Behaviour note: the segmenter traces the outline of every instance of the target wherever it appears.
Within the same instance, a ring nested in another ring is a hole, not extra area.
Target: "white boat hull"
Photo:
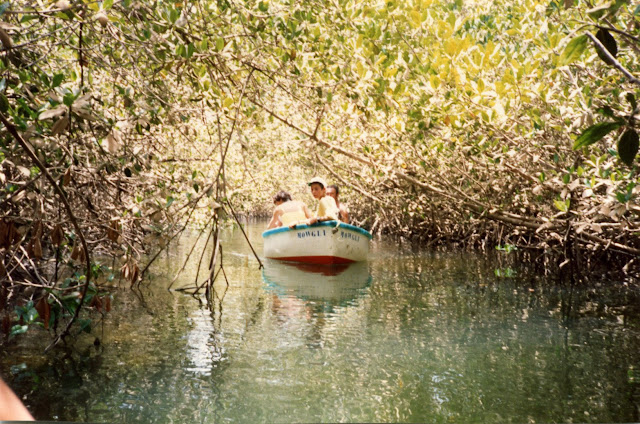
[[[268,258],[291,261],[320,264],[342,264],[367,260],[371,234],[362,228],[342,223],[336,228],[336,221],[326,221],[311,226],[300,225],[293,229],[282,227],[268,230],[263,233],[264,245],[264,256]]]

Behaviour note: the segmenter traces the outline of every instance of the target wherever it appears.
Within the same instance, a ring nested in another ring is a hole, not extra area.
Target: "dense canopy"
[[[0,4],[0,171],[0,307],[4,333],[18,334],[38,318],[54,328],[63,317],[79,318],[80,305],[108,310],[110,299],[104,284],[114,278],[115,271],[94,259],[103,254],[121,257],[121,275],[135,285],[152,256],[188,225],[214,228],[220,217],[269,212],[271,195],[280,188],[305,197],[305,180],[318,173],[341,185],[356,222],[373,232],[386,231],[437,243],[455,243],[488,249],[532,249],[571,266],[614,257],[631,273],[640,250],[637,181],[640,7],[628,1],[488,1],[388,0],[231,1],[63,0],[21,0]],[[18,325],[10,307],[19,299],[29,299]],[[86,317],[79,323],[88,329],[91,321]]]

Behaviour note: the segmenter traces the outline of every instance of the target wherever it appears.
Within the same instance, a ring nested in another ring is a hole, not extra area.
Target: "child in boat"
[[[339,201],[339,187],[333,183],[326,188],[326,195],[334,198],[334,199],[339,210],[339,218],[341,222],[345,223],[349,223],[349,215],[348,210],[345,204]]]
[[[339,210],[334,198],[326,195],[326,182],[321,177],[315,177],[308,182],[311,190],[311,193],[315,199],[319,200],[318,208],[315,217],[308,218],[304,223],[308,225],[323,221],[338,220]]]
[[[295,225],[295,223],[311,218],[312,214],[304,203],[296,200],[292,200],[290,194],[284,191],[280,191],[274,196],[273,200],[276,207],[274,210],[272,218],[268,225],[267,229],[283,226],[288,226]]]

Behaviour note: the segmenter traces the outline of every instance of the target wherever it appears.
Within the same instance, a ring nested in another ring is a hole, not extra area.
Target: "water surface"
[[[91,336],[81,336],[75,344],[47,356],[40,352],[48,336],[35,332],[9,347],[0,358],[0,369],[38,419],[121,423],[313,422],[626,422],[640,421],[640,295],[637,288],[618,281],[593,281],[580,283],[534,274],[530,268],[503,254],[422,251],[391,239],[374,239],[370,263],[341,268],[303,267],[266,261],[262,271],[238,229],[226,229],[224,236],[224,269],[230,285],[218,279],[212,308],[194,297],[166,290],[195,239],[187,239],[160,259],[140,291],[121,290],[116,293],[113,310]],[[193,285],[198,253],[173,287]],[[263,223],[249,225],[247,230],[256,250],[261,253]]]

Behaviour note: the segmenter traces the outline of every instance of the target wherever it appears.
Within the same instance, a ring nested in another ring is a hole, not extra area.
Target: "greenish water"
[[[261,271],[239,230],[224,233],[224,268],[231,284],[216,283],[217,299],[212,311],[193,297],[165,290],[191,246],[187,240],[163,257],[153,269],[153,279],[138,291],[117,291],[113,310],[91,336],[84,336],[67,349],[44,355],[42,349],[50,339],[45,333],[32,333],[1,353],[0,370],[38,419],[122,423],[312,422],[634,422],[640,421],[640,294],[637,287],[616,281],[592,281],[574,285],[537,274],[503,254],[490,255],[416,250],[390,239],[374,240],[370,263],[341,269],[307,269],[271,262]],[[258,252],[262,252],[261,224],[248,225],[248,233]],[[193,284],[197,257],[177,282],[176,286]],[[98,347],[93,344],[96,335],[102,340]]]

